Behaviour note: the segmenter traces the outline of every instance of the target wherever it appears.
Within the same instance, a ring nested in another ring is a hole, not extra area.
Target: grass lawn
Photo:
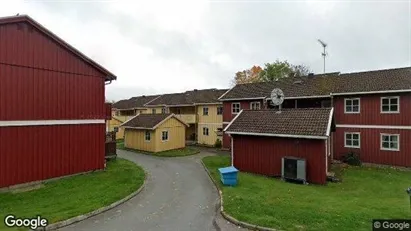
[[[142,168],[129,161],[120,158],[107,162],[107,169],[104,171],[75,176],[47,183],[39,189],[31,191],[16,193],[0,193],[0,230],[11,230],[5,227],[3,220],[7,214],[13,214],[19,217],[32,217],[39,215],[49,220],[49,223],[53,223],[79,215],[84,214],[108,205],[125,197],[139,188],[144,183],[145,174]]]
[[[124,148],[124,143],[123,145],[119,147],[119,145],[117,148],[121,149],[138,153],[156,156],[163,157],[179,157],[192,155],[196,154],[200,152],[198,149],[191,147],[187,147],[180,149],[171,150],[159,152],[150,152],[139,150],[132,149],[128,148]]]
[[[203,158],[203,161],[222,190],[223,194],[225,212],[237,219],[253,224],[285,230],[371,230],[371,223],[372,219],[384,218],[411,219],[411,214],[409,198],[405,191],[411,184],[411,172],[392,169],[357,167],[349,167],[342,170],[343,183],[330,183],[326,186],[314,185],[302,185],[287,183],[280,180],[246,173],[239,173],[239,184],[235,187],[223,187],[219,177],[218,168],[230,166],[230,157],[211,156]]]

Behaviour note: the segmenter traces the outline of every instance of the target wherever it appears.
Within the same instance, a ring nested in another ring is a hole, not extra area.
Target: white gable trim
[[[227,126],[223,131],[225,132],[231,125],[241,114],[243,111],[242,109],[233,119]]]
[[[330,113],[328,123],[326,134],[328,136],[330,136],[331,128],[332,120],[334,111],[334,107],[332,107],[330,111]]]
[[[337,124],[336,127],[339,128],[363,128],[368,129],[366,128],[373,129],[396,129],[411,130],[411,126],[400,126],[382,125],[362,125],[344,124]]]

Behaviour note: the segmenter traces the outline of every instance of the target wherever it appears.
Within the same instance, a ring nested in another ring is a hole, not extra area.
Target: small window
[[[397,96],[395,97],[381,97],[381,113],[398,113],[399,111],[399,97]]]
[[[345,143],[344,147],[353,148],[360,148],[360,133],[347,133],[349,132],[345,133]]]
[[[207,127],[203,127],[203,135],[208,136],[209,134],[209,129]]]
[[[251,102],[250,107],[251,110],[260,110],[260,102]]]
[[[397,134],[381,134],[381,150],[399,151],[399,135]]]
[[[232,103],[232,114],[236,114],[240,112],[240,107],[241,109],[240,104],[241,103]]]
[[[152,114],[156,114],[156,109],[152,109]]]
[[[203,107],[203,114],[204,116],[208,116],[208,107]]]
[[[217,115],[222,115],[223,113],[223,107],[222,106],[218,106],[217,109]]]
[[[162,108],[162,114],[166,114],[167,110],[166,108]]]
[[[162,131],[162,141],[168,141],[168,131]]]
[[[151,139],[151,135],[150,131],[145,131],[145,141],[150,141]]]
[[[345,113],[360,113],[360,99],[358,98],[348,98],[350,99],[345,99]]]

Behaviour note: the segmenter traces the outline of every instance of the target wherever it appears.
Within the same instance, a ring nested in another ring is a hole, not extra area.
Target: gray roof
[[[275,88],[279,88],[283,90],[286,98],[290,97],[319,96],[328,96],[332,93],[345,93],[368,92],[394,90],[411,90],[411,67],[402,68],[379,70],[363,72],[349,73],[339,73],[339,72],[300,77],[290,77],[281,79],[277,81],[245,84],[239,84],[235,86],[219,99],[224,100],[230,100],[250,98],[265,98],[270,96],[271,91]]]
[[[332,112],[332,108],[302,108],[300,109],[282,109],[280,113],[276,110],[243,110],[232,122],[226,129],[226,133],[249,133],[265,135],[281,135],[304,136],[319,136],[323,137],[328,136],[327,132],[328,128],[331,124],[330,117]]]

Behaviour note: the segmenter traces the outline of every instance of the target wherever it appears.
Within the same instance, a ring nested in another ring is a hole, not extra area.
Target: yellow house
[[[134,115],[138,113],[143,114],[164,114],[173,113],[179,119],[190,126],[186,127],[185,132],[185,138],[188,143],[211,146],[215,145],[217,140],[222,141],[222,126],[223,122],[222,115],[223,110],[222,103],[217,99],[228,90],[226,89],[195,89],[195,90],[178,93],[165,94],[161,95],[133,97],[127,100],[122,100],[117,103],[113,104],[113,110],[118,110],[117,114]]]
[[[222,138],[223,106],[221,103],[208,103],[210,104],[198,105],[197,104],[198,126],[197,125],[198,142],[199,144],[211,146],[215,145],[218,139],[222,144]]]
[[[110,131],[109,132],[116,130],[114,129],[117,128],[116,139],[123,139],[124,137],[124,129],[119,126],[131,118],[133,116],[112,116],[112,119],[106,121],[106,131]]]
[[[168,150],[184,148],[185,146],[185,133],[186,129],[189,125],[178,118],[173,114],[139,114],[126,122],[121,126],[124,130],[124,146],[127,148],[151,152],[159,152]]]

